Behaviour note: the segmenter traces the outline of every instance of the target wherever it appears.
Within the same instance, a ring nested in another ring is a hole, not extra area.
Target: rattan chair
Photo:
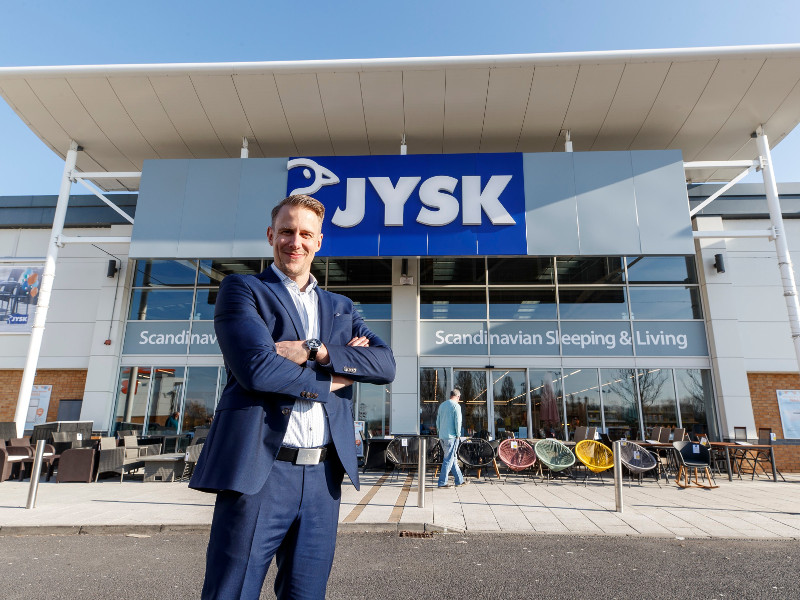
[[[653,454],[641,446],[633,442],[625,441],[620,442],[620,461],[628,470],[630,474],[629,485],[634,475],[637,475],[641,485],[643,474],[652,470],[658,466],[659,462]]]
[[[504,439],[498,447],[498,457],[501,461],[511,472],[518,473],[530,468],[536,463],[536,455],[533,447],[524,440],[518,439]],[[504,481],[507,481],[508,473]]]
[[[539,474],[544,479],[543,467],[547,467],[547,482],[549,483],[552,474],[559,473],[569,470],[576,462],[575,456],[568,446],[556,439],[548,438],[536,442],[534,449],[536,455],[539,461]]]
[[[464,475],[466,476],[467,470],[472,468],[477,470],[477,477],[480,477],[482,468],[488,471],[488,467],[493,466],[498,479],[500,478],[499,468],[496,461],[495,450],[489,442],[481,438],[471,438],[460,443],[457,453],[457,457],[464,465]]]
[[[426,460],[427,466],[440,467],[444,457],[442,446],[437,437],[429,436],[401,436],[393,439],[389,444],[386,451],[386,457],[388,462],[393,465],[395,475],[402,470],[410,472],[418,467],[420,441],[420,437],[426,437]],[[438,469],[429,469],[433,477],[438,473]]]
[[[609,447],[600,442],[592,440],[585,440],[575,445],[575,456],[590,472],[598,476],[598,477],[603,484],[601,473],[606,470],[613,468],[613,452]],[[586,483],[588,479],[588,473],[583,483]]]
[[[690,477],[690,470],[694,470],[694,485],[701,488],[710,489],[720,487],[713,484],[713,476],[710,469],[710,464],[711,460],[709,450],[703,445],[695,442],[687,441],[673,442],[679,463],[679,470],[676,482],[679,487],[686,488],[691,486]],[[709,483],[708,485],[701,484],[698,479],[698,472],[701,468],[704,471]]]

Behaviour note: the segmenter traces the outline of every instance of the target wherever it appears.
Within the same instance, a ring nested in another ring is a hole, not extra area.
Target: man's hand
[[[296,341],[280,341],[275,343],[277,354],[299,365],[305,365],[308,359],[309,351],[305,344],[305,340],[300,340]]]

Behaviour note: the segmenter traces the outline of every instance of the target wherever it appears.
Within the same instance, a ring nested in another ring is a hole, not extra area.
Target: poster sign
[[[52,385],[34,385],[31,393],[28,411],[26,418],[25,429],[33,429],[34,426],[42,424],[46,422],[52,390]]]
[[[31,333],[40,287],[41,278],[44,268],[43,264],[5,264],[0,266],[0,333]]]
[[[365,421],[354,421],[355,438],[356,452],[358,458],[364,458],[364,441]]]
[[[800,390],[776,390],[784,438],[787,439],[800,439]]]

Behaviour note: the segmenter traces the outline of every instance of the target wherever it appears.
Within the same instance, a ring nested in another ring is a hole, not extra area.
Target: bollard
[[[28,498],[26,508],[31,509],[35,507],[37,493],[45,444],[45,440],[38,440],[37,443],[35,456],[31,473],[31,479]]]
[[[426,467],[426,438],[420,435],[419,442],[418,480],[418,508],[424,508],[425,504],[425,489]]]
[[[613,443],[614,480],[616,512],[623,513],[622,480],[621,449],[622,442],[618,440]]]

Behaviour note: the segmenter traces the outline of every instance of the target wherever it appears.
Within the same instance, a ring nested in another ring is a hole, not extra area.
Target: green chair
[[[535,454],[539,460],[539,472],[541,477],[544,478],[542,466],[547,467],[548,471],[547,476],[548,485],[552,474],[558,473],[568,469],[574,465],[576,461],[575,455],[564,443],[552,438],[538,440],[534,447]]]

